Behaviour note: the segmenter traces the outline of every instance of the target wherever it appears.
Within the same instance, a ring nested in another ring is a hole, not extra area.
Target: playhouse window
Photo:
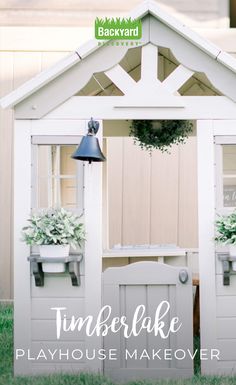
[[[224,207],[236,207],[236,145],[222,145],[223,167],[223,203]]]
[[[61,207],[82,213],[83,209],[83,164],[71,158],[71,154],[76,150],[76,144],[33,144],[32,181],[32,209],[40,209],[53,207],[56,208]]]
[[[230,26],[231,28],[235,28],[236,26],[236,0],[230,0],[230,7],[229,11],[230,21]]]
[[[215,172],[216,180],[216,198],[217,206],[216,208],[218,212],[224,215],[236,208],[236,145],[235,138],[231,136],[215,136],[216,150],[216,174]]]

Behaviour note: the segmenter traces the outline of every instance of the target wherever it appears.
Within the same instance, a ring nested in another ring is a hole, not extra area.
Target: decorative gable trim
[[[5,97],[0,100],[0,104],[3,108],[16,106],[16,118],[38,119],[44,116],[74,95],[86,84],[94,73],[105,70],[108,77],[113,78],[118,75],[128,78],[118,66],[114,67],[123,57],[128,49],[127,45],[118,47],[112,46],[98,46],[97,40],[92,40],[80,47],[75,52],[52,67],[38,75]],[[165,12],[153,1],[145,1],[132,11],[129,16],[143,19],[143,31],[142,46],[150,42],[152,45],[169,48],[182,65],[173,75],[178,83],[182,77],[187,79],[194,71],[205,73],[214,86],[226,96],[236,102],[236,60],[226,53],[221,51],[218,47],[197,35],[197,34]],[[177,92],[177,84],[173,86],[173,79],[169,78],[161,85],[165,87],[165,97],[161,106],[168,104],[173,107],[182,107],[181,98],[171,95],[174,87]],[[126,87],[125,94],[132,83],[131,79],[124,87]],[[126,96],[122,97],[118,104],[124,104]],[[160,85],[157,81],[156,86],[160,91]],[[139,85],[141,91],[142,81]]]

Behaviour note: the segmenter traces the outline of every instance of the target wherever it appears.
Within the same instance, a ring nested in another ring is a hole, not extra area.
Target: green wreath
[[[153,149],[158,149],[163,152],[169,152],[169,148],[174,144],[184,144],[186,139],[192,131],[193,125],[191,121],[183,120],[163,120],[159,121],[153,120],[133,120],[131,126],[130,136],[134,137],[134,143],[139,145],[143,149],[147,150],[151,153]]]

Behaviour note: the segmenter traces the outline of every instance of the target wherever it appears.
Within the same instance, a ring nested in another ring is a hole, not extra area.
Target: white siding
[[[154,151],[152,155],[133,144],[133,138],[109,138],[107,148],[108,164],[109,208],[110,248],[116,244],[175,244],[184,248],[194,248],[198,247],[197,236],[197,199],[196,136],[191,136],[184,145],[174,146],[170,154],[163,154],[159,151]]]
[[[217,346],[221,353],[220,357],[221,359],[220,366],[222,374],[230,374],[235,373],[235,363],[230,362],[236,360],[236,335],[235,331],[236,317],[235,305],[236,299],[236,276],[230,276],[230,286],[224,286],[223,284],[222,263],[218,261],[217,255],[216,257],[216,264],[217,268],[216,281],[216,304],[217,316],[216,320],[217,332]]]
[[[85,317],[85,278],[83,274],[81,277],[81,287],[72,287],[69,276],[60,277],[46,274],[45,279],[44,287],[36,287],[33,276],[31,280],[31,331],[30,342],[31,356],[37,356],[40,350],[44,349],[45,353],[50,348],[53,352],[56,348],[66,354],[67,348],[70,352],[75,349],[80,349],[84,350],[85,344],[85,332],[78,333],[74,332],[62,332],[59,341],[56,337],[56,330],[55,311],[50,308],[61,307],[66,307],[65,313],[68,319],[73,316],[78,317]],[[37,374],[51,372],[57,368],[57,364],[61,364],[60,369],[64,366],[65,371],[78,371],[84,369],[85,365],[85,359],[80,359],[77,366],[69,364],[75,364],[75,360],[72,359],[69,353],[69,359],[64,355],[60,361],[57,352],[55,358],[52,362],[49,358],[46,364],[44,359],[40,359],[30,366],[30,370],[34,375]]]

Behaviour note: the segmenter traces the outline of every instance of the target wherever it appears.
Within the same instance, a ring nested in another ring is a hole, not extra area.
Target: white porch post
[[[31,343],[31,308],[30,285],[30,265],[26,258],[29,256],[29,247],[21,241],[21,231],[22,227],[26,222],[30,214],[31,190],[31,120],[23,121],[15,121],[14,140],[14,349],[23,349],[25,353],[24,357],[15,361],[14,369],[15,375],[22,375],[30,373],[30,361],[27,360],[27,349],[30,349]]]
[[[92,164],[85,163],[85,186],[84,197],[85,219],[86,238],[85,247],[85,313],[86,316],[91,315],[96,319],[98,314],[102,307],[101,296],[102,254],[102,163],[98,162],[92,162]],[[94,348],[96,351],[102,347],[102,338],[95,335],[90,337],[88,336],[85,337],[85,346],[90,352],[90,356]],[[102,367],[101,360],[95,359],[93,360],[87,360],[86,368],[90,371],[101,371]],[[100,145],[102,148],[102,123],[100,120],[100,127],[97,136],[100,141]]]
[[[213,120],[198,120],[197,125],[198,157],[198,213],[199,245],[199,263],[200,285],[200,304],[201,326],[201,349],[212,349],[217,348],[216,343],[216,299],[215,276],[215,258],[214,235],[215,205],[215,190],[214,161]],[[201,360],[202,374],[216,373],[216,360]]]

